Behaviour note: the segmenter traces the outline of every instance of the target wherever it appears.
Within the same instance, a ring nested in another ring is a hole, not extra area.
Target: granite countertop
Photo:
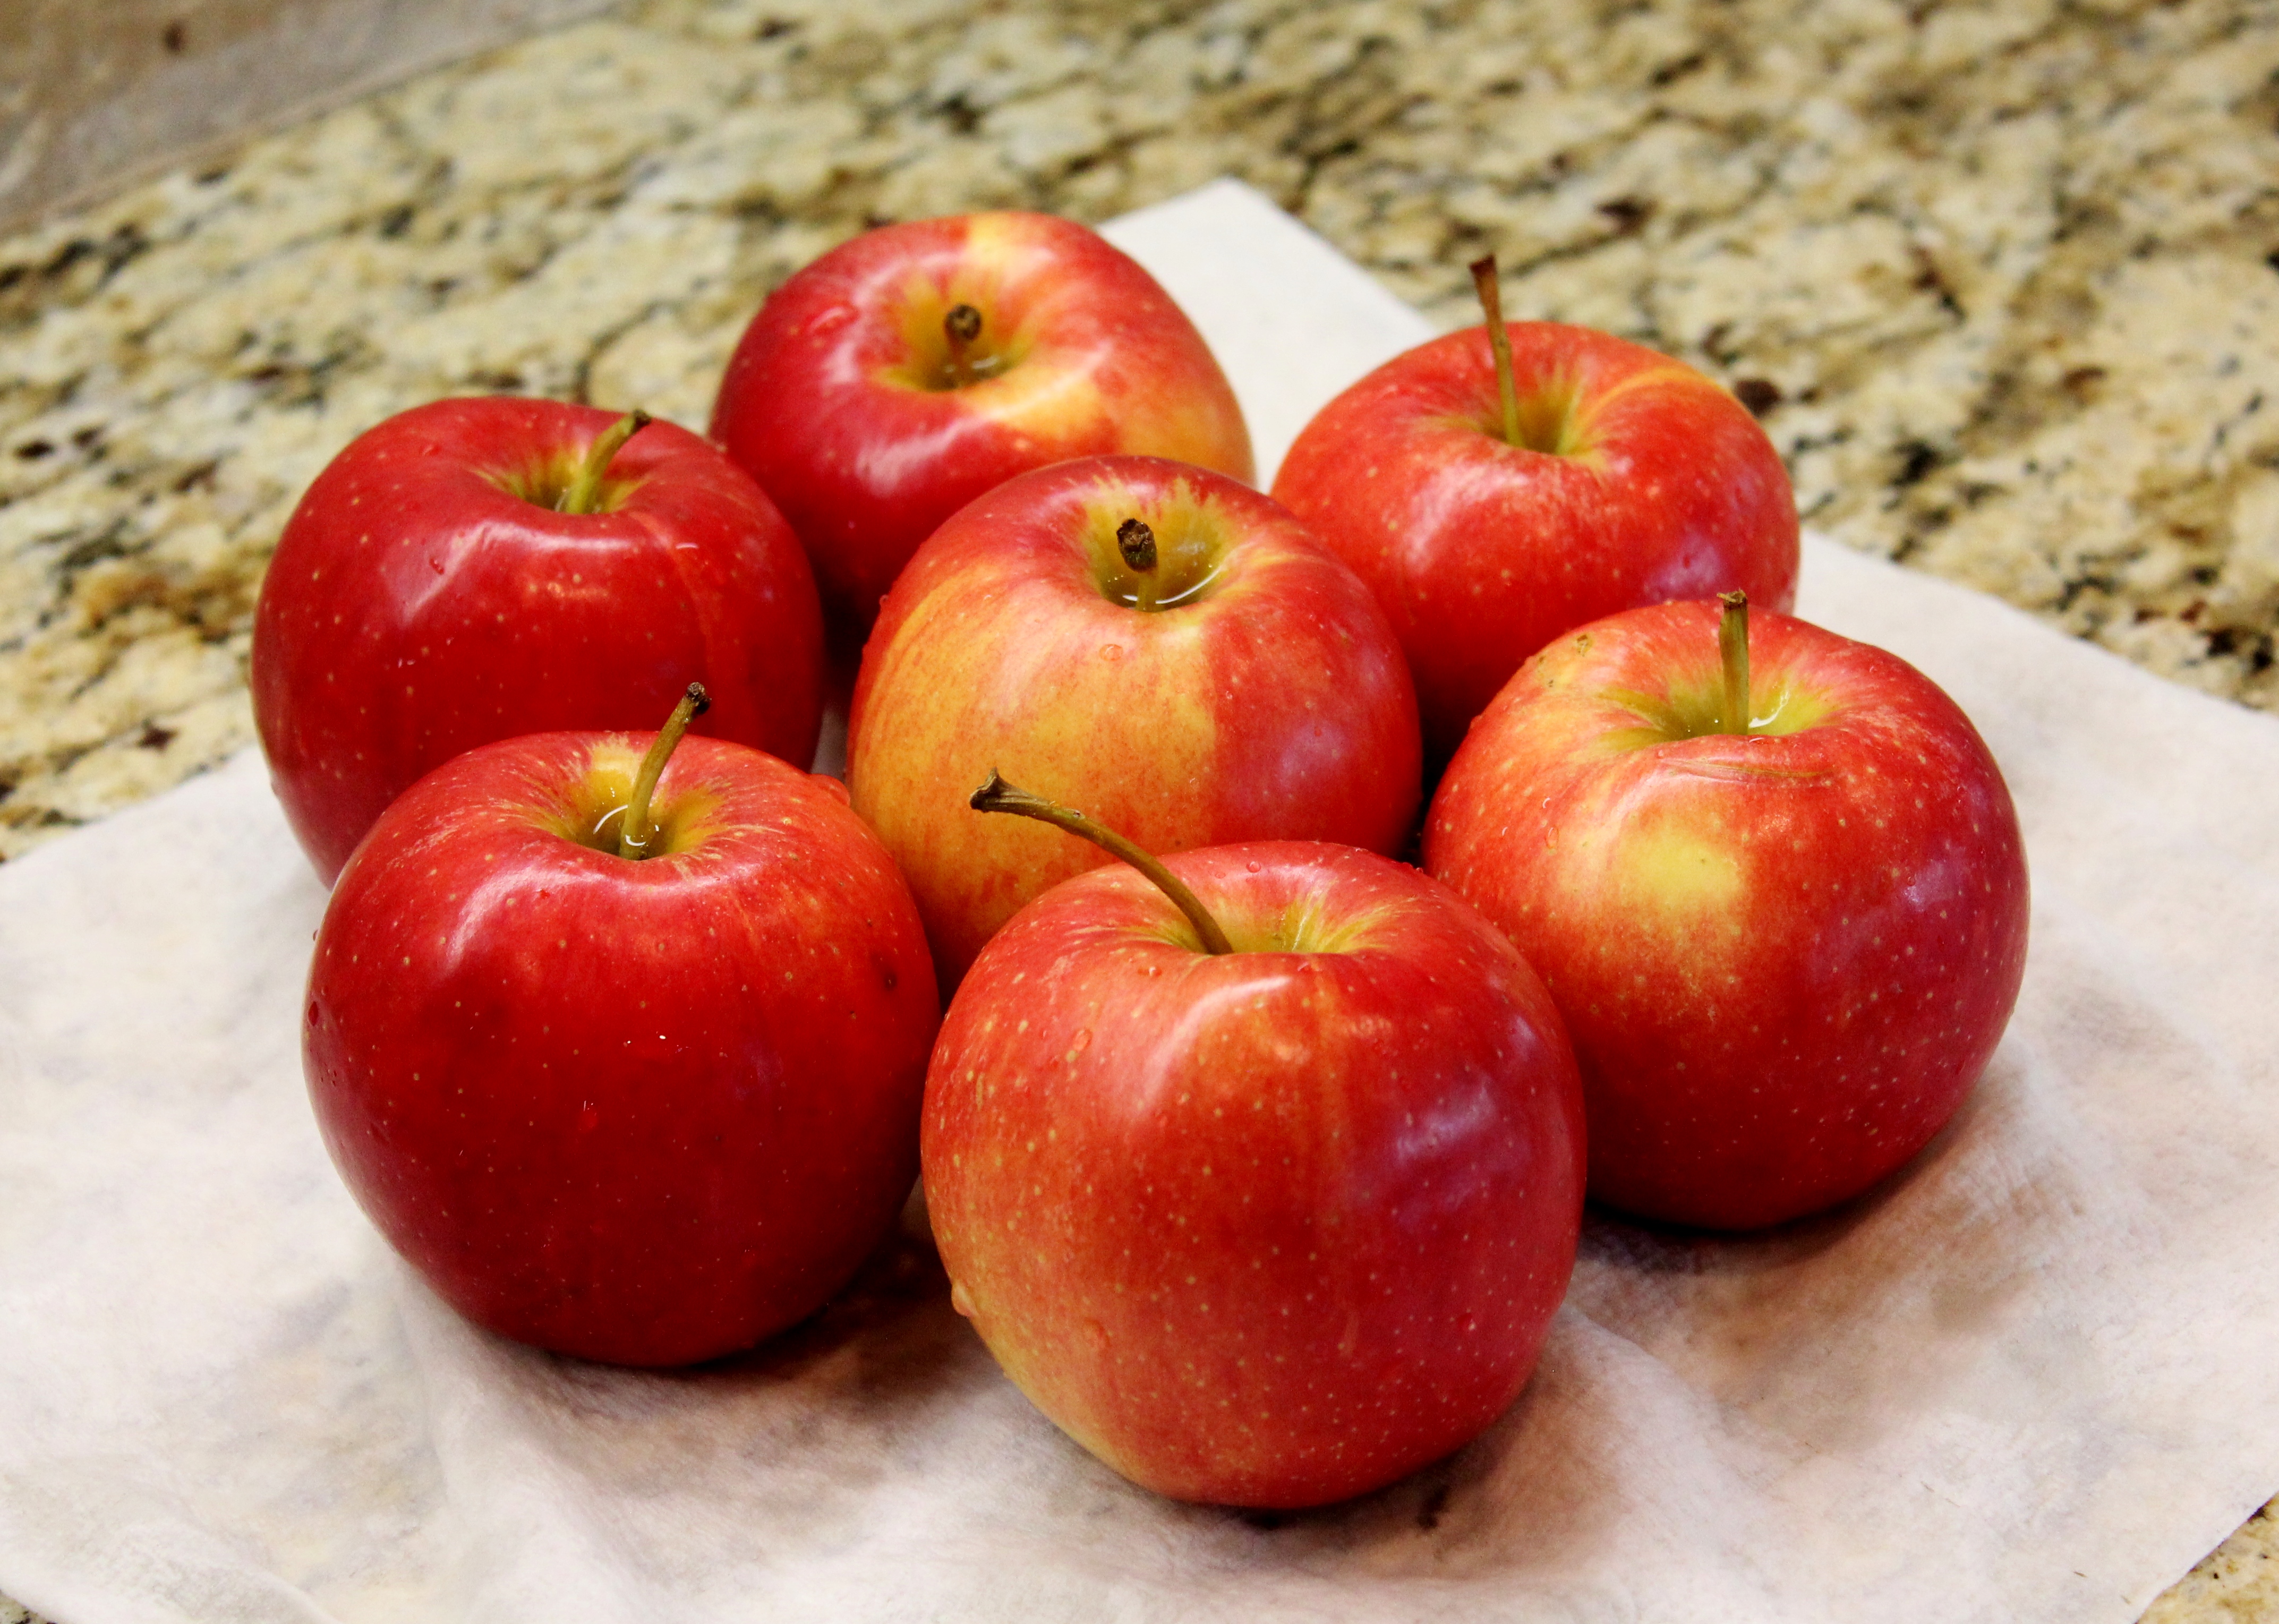
[[[0,245],[0,861],[214,764],[253,739],[243,673],[262,567],[298,492],[342,443],[385,415],[446,393],[525,390],[655,411],[701,429],[727,349],[765,291],[829,245],[875,221],[1014,205],[1098,219],[1231,173],[1260,187],[1445,325],[1475,320],[1465,262],[1497,251],[1509,313],[1599,325],[1703,366],[1755,409],[1788,459],[1806,520],[1845,543],[1979,586],[2174,679],[2268,710],[2279,694],[2279,6],[2271,0],[1861,0],[1515,4],[1157,0],[639,0],[615,13],[436,73],[253,144],[224,166],[173,174]],[[2166,1624],[2279,1611],[2279,1537],[2267,1510],[2147,1615]]]

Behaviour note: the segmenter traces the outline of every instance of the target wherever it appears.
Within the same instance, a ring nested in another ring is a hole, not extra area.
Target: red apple
[[[849,781],[856,810],[871,820],[911,883],[945,985],[953,985],[986,939],[1029,898],[1104,858],[1086,843],[1027,823],[976,816],[964,804],[972,785],[999,768],[1050,797],[1084,796],[1099,816],[1158,852],[1268,838],[1317,839],[1393,853],[1406,840],[1422,792],[1411,681],[1391,630],[1366,587],[1271,500],[1221,476],[1154,458],[1082,459],[1024,476],[978,500],[935,533],[894,586],[863,655],[850,718]],[[1117,534],[1138,520],[1159,561],[1141,571],[1126,563]]]
[[[1161,455],[1248,480],[1254,476],[1250,443],[1231,387],[1193,325],[1145,269],[1082,225],[1036,213],[984,213],[881,227],[840,245],[786,281],[758,311],[730,361],[715,410],[711,433],[774,498],[809,550],[830,613],[858,641],[899,571],[930,532],[974,498],[1017,474],[1070,457],[1112,453]]]
[[[1548,984],[1573,1036],[1589,1104],[1592,1197],[1645,1216],[1730,1229],[1766,1225],[1823,1208],[1862,1191],[1916,1154],[1959,1107],[1999,1040],[2020,986],[2026,945],[2029,886],[2018,823],[1999,770],[1966,716],[1935,685],[1895,655],[1787,617],[1728,609],[1724,640],[1738,658],[1721,663],[1718,605],[1694,601],[1637,609],[1586,626],[1532,658],[1477,724],[1448,769],[1426,823],[1425,862],[1501,927]]]
[[[1393,618],[1415,674],[1428,750],[1444,759],[1523,659],[1569,629],[1631,607],[1738,589],[1775,609],[1792,606],[1799,567],[1799,526],[1790,483],[1777,453],[1750,414],[1710,379],[1669,357],[1590,329],[1539,321],[1508,326],[1513,396],[1507,417],[1490,334],[1501,322],[1436,339],[1386,363],[1331,402],[1308,424],[1282,463],[1272,493],[1369,582]]]
[[[280,801],[300,842],[327,884],[385,806],[430,769],[480,743],[570,726],[654,727],[693,672],[714,695],[707,731],[808,764],[817,742],[824,682],[820,616],[811,576],[793,535],[759,488],[704,440],[664,422],[646,425],[610,457],[613,413],[543,400],[487,398],[434,402],[389,419],[354,440],[314,481],[286,526],[257,605],[250,671],[256,721]],[[584,472],[595,475],[570,512],[556,510]]]
[[[1063,884],[1024,909],[985,949],[951,1004],[928,1074],[922,1145],[930,1215],[954,1296],[1009,1376],[1061,1429],[1127,1478],[1177,1498],[1275,1508],[1320,1505],[1377,1488],[1463,1445],[1506,1410],[1525,1383],[1572,1271],[1583,1201],[1583,1122],[1574,1063],[1556,1013],[1531,969],[1479,915],[1418,871],[1357,850],[1297,842],[1196,850],[1165,861],[1219,923],[1234,951],[1214,954],[1174,903],[1131,868],[1106,867]]]
[[[317,941],[304,1016],[304,1064],[318,1123],[344,1181],[391,1245],[458,1311],[498,1334],[583,1357],[642,1366],[684,1364],[744,1347],[812,1312],[845,1281],[895,1218],[914,1178],[923,1072],[940,1007],[918,920],[891,862],[832,783],[744,747],[692,736],[671,756],[646,821],[628,810],[649,734],[550,733],[487,745],[438,768],[391,805],[340,877]],[[618,830],[654,824],[646,858],[619,855]]]

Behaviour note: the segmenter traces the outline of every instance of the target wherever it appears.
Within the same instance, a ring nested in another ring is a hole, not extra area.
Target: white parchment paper
[[[1572,1291],[1532,1386],[1488,1436],[1443,1466],[1349,1506],[1278,1520],[1169,1505],[1121,1483],[1033,1413],[956,1317],[917,1224],[874,1259],[847,1300],[758,1352],[698,1372],[645,1375],[552,1359],[471,1330],[396,1266],[337,1184],[313,1129],[298,1072],[296,1003],[321,898],[249,758],[0,869],[0,1589],[71,1624],[141,1620],[1868,1620],[2093,1624],[2132,1618],[2279,1483],[2279,724],[2157,680],[1991,601],[1810,541],[1802,611],[1905,654],[1952,691],[1980,724],[2017,794],[2033,866],[2033,946],[2016,1019],[1972,1101],[1916,1165],[1849,1209],[1756,1239],[1712,1240],[1592,1219]],[[1425,324],[1255,194],[1224,182],[1112,229],[1186,303],[1229,366],[1270,470],[1311,410],[1362,370],[1427,334]]]

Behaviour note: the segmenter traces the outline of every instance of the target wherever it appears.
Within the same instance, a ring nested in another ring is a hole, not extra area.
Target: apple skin
[[[1749,412],[1710,379],[1669,357],[1589,328],[1534,321],[1508,326],[1527,446],[1506,443],[1488,330],[1480,326],[1433,340],[1385,364],[1329,403],[1308,425],[1280,466],[1272,494],[1370,583],[1393,620],[1415,673],[1428,752],[1442,761],[1524,658],[1569,629],[1634,606],[1743,589],[1754,605],[1784,612],[1793,605],[1800,538],[1791,483],[1776,449]]]
[[[994,212],[889,226],[846,241],[793,276],[764,302],[728,363],[710,432],[774,498],[810,552],[830,615],[857,646],[895,577],[927,535],[968,502],[1014,476],[1070,457],[1119,453],[1160,456],[1212,469],[1247,482],[1255,476],[1250,442],[1231,387],[1193,324],[1145,269],[1084,226],[1040,213]],[[980,349],[995,370],[966,387],[951,387],[943,319],[961,302],[981,312]]]
[[[1556,1011],[1530,967],[1480,915],[1414,869],[1352,849],[1291,841],[1210,848],[1167,859],[1232,938],[1238,952],[1210,957],[1171,902],[1122,864],[1070,879],[1030,905],[986,946],[951,1004],[928,1071],[922,1145],[929,1212],[954,1296],[1014,1383],[1074,1439],[1131,1480],[1177,1499],[1270,1507],[1321,1505],[1377,1488],[1462,1446],[1507,1409],[1528,1380],[1574,1263],[1584,1192],[1584,1123],[1575,1065]]]
[[[1020,477],[977,501],[932,536],[892,591],[863,655],[850,714],[848,781],[856,809],[871,821],[911,884],[945,987],[953,987],[982,945],[1022,904],[1062,879],[1111,859],[1081,839],[1027,820],[972,812],[967,797],[994,770],[1036,793],[1074,805],[1157,854],[1255,839],[1322,839],[1393,854],[1405,843],[1423,793],[1413,688],[1391,629],[1365,586],[1270,499],[1220,476],[1155,458],[1085,458]],[[1189,601],[1150,613],[1109,595],[1120,581],[1113,532],[1128,515],[1149,522],[1161,540],[1167,574],[1215,552],[1218,573]]]
[[[392,417],[355,440],[312,483],[286,526],[257,602],[249,666],[256,722],[276,792],[300,843],[327,885],[384,807],[430,769],[475,746],[518,734],[574,727],[654,728],[693,678],[704,683],[714,701],[702,729],[807,765],[817,746],[825,667],[819,606],[804,555],[762,490],[702,439],[660,420],[638,432],[612,461],[603,511],[577,516],[552,511],[551,502],[584,453],[618,414],[549,401],[497,397],[434,402]]]
[[[1715,720],[1720,688],[1716,604],[1683,603],[1635,609],[1583,628],[1531,659],[1477,723],[1444,778],[1426,822],[1425,864],[1502,928],[1550,986],[1575,1041],[1590,1113],[1592,1197],[1632,1214],[1714,1229],[1752,1229],[1822,1209],[1863,1191],[1915,1156],[1961,1105],[1997,1044],[2020,988],[2027,941],[2029,882],[2018,821],[1997,766],[1966,716],[1932,682],[1895,655],[1783,616],[1750,613],[1753,711],[1770,734],[1675,736]]]
[[[913,1181],[924,1069],[940,1008],[920,923],[891,862],[836,785],[743,746],[687,736],[671,759],[653,803],[663,854],[633,862],[572,838],[625,800],[648,734],[549,733],[490,744],[438,768],[391,806],[341,873],[318,938],[303,1023],[305,1074],[323,1137],[349,1190],[393,1246],[461,1314],[502,1336],[590,1359],[648,1367],[688,1363],[742,1348],[809,1314],[844,1283],[894,1222]]]

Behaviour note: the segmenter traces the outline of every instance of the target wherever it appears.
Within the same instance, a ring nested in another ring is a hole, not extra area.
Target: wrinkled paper
[[[1809,540],[1800,612],[1903,653],[1974,716],[2017,794],[2033,869],[2032,946],[2009,1034],[1961,1115],[1912,1168],[1840,1212],[1750,1239],[1703,1238],[1592,1217],[1571,1291],[1531,1386],[1488,1435],[1448,1461],[1349,1505],[1277,1518],[1173,1505],[1121,1482],[1032,1412],[955,1315],[916,1210],[840,1304],[757,1352],[663,1375],[593,1367],[506,1344],[462,1323],[393,1260],[333,1175],[311,1121],[297,1065],[297,999],[323,899],[249,757],[0,869],[0,1590],[64,1620],[677,1621],[1360,1620],[2114,1621],[2130,1620],[2279,1484],[2279,722],[2170,686],[1972,593]],[[1186,304],[1227,365],[1270,470],[1312,410],[1370,366],[1429,334],[1426,323],[1252,191],[1224,182],[1110,228]]]

